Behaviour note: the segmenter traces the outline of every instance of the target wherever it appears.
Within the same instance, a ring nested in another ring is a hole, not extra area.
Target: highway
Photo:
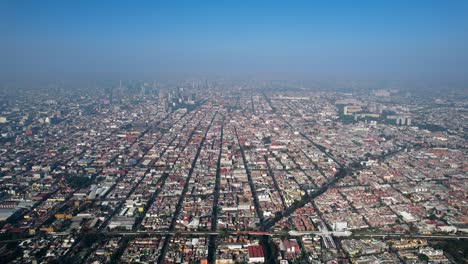
[[[262,236],[271,236],[275,237],[284,236],[294,236],[317,235],[319,236],[324,235],[331,235],[335,237],[362,238],[368,237],[371,238],[422,238],[430,240],[431,239],[468,239],[468,234],[428,234],[408,233],[404,234],[400,233],[357,233],[349,231],[345,232],[325,231],[300,231],[296,230],[268,232],[254,231],[181,231],[168,231],[163,230],[159,231],[148,230],[146,231],[107,231],[101,232],[106,236],[112,237],[113,236],[157,236],[155,237],[164,236],[217,236],[222,234],[237,235]],[[70,234],[67,232],[60,233],[49,233],[53,236],[66,236]],[[5,242],[8,240],[0,241],[1,242]]]
[[[441,234],[416,234],[412,233],[410,234],[388,233],[378,234],[380,233],[365,233],[363,234],[353,234],[352,237],[357,238],[369,237],[372,238],[403,238],[401,237],[408,238],[422,238],[430,240],[431,239],[468,239],[468,235],[456,234],[451,235]]]

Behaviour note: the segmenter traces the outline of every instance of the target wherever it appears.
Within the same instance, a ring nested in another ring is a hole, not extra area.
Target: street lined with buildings
[[[18,263],[65,261],[88,263],[134,262],[149,263],[223,263],[249,262],[332,263],[336,260],[360,263],[382,260],[390,263],[425,259],[448,264],[456,253],[440,251],[440,241],[466,241],[467,211],[466,138],[458,123],[449,124],[425,107],[432,99],[415,101],[397,92],[382,92],[345,94],[339,92],[271,90],[268,85],[248,82],[242,85],[220,82],[209,86],[202,83],[192,88],[156,87],[143,83],[144,93],[137,93],[120,88],[110,94],[103,91],[77,91],[87,96],[55,95],[28,96],[28,100],[38,103],[25,105],[25,98],[12,100],[1,113],[4,117],[1,127],[3,146],[0,150],[1,179],[0,184],[1,244],[15,243],[10,261]],[[449,97],[444,105],[451,103],[450,113],[466,106],[467,102]],[[429,121],[445,129],[431,127]]]

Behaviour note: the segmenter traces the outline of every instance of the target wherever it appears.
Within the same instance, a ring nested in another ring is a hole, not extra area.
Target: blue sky
[[[26,78],[40,75],[58,78],[69,75],[135,78],[144,78],[169,74],[263,75],[262,76],[313,78],[327,77],[349,79],[423,79],[428,78],[451,79],[463,79],[468,73],[468,1],[332,1],[106,1],[48,1],[4,0],[0,5],[0,28],[4,37],[0,44],[0,77]]]

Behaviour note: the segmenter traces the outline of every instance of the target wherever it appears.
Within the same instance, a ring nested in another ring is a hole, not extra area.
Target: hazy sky
[[[468,74],[468,1],[430,0],[378,1],[312,1],[195,1],[50,1],[2,0],[0,6],[0,28],[2,37],[0,41],[0,77],[10,79],[18,78],[25,79],[40,76],[50,76],[57,78],[70,75],[133,78],[143,78],[171,73],[238,75],[300,76],[304,77],[365,78],[404,79],[408,78],[465,79]]]

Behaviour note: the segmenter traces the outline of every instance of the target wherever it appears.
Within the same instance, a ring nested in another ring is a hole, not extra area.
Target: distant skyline
[[[0,80],[19,79],[83,77],[88,78],[154,78],[166,75],[190,74],[195,75],[258,76],[276,78],[326,79],[413,80],[464,82],[468,80],[468,1],[414,1],[327,1],[187,1],[3,1],[0,5],[0,27],[2,34],[0,45]]]

